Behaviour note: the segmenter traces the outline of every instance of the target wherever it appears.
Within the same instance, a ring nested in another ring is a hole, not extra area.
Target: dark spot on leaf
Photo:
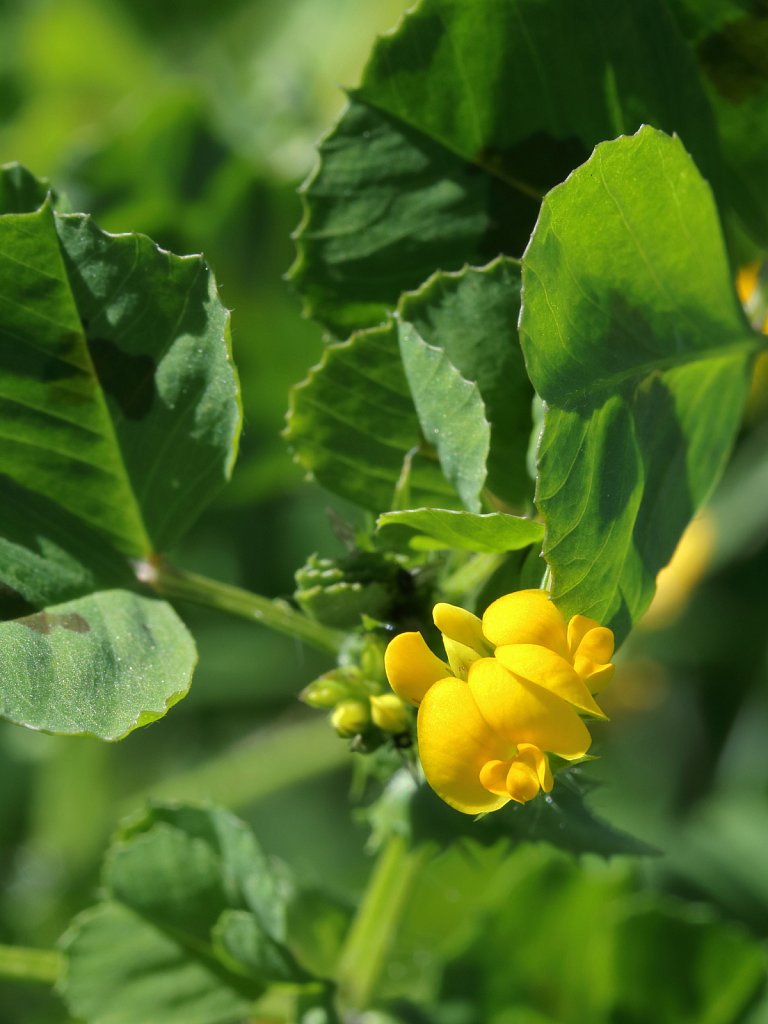
[[[754,6],[753,13],[727,24],[717,33],[706,38],[698,47],[698,55],[703,70],[721,96],[734,103],[741,103],[762,90],[768,83],[768,1],[760,0]]]
[[[91,626],[85,618],[77,613],[69,613],[59,614],[43,611],[17,619],[19,624],[43,635],[49,635],[56,626],[72,632],[81,633],[90,632]]]
[[[24,598],[22,594],[6,583],[0,580],[0,620],[14,619],[31,614],[35,611],[34,606]]]
[[[151,629],[146,622],[142,621],[141,624],[142,631],[146,636],[148,642],[153,648],[157,646],[157,642]]]
[[[115,400],[126,417],[132,419],[141,419],[148,414],[154,399],[154,377],[156,365],[152,358],[146,355],[136,355],[125,352],[109,339],[89,337],[88,342],[95,369],[100,383],[105,392]]]

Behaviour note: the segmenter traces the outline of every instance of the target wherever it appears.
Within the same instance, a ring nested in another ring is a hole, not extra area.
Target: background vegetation
[[[571,857],[544,846],[460,848],[418,865],[408,910],[374,982],[377,999],[395,1020],[509,1024],[615,1022],[768,1023],[768,1001],[763,994],[768,934],[768,758],[768,642],[768,515],[763,497],[768,483],[768,433],[758,391],[734,462],[713,503],[714,541],[693,546],[694,574],[704,577],[691,596],[631,636],[606,708],[614,721],[599,732],[601,759],[589,773],[601,782],[590,802],[605,818],[663,852],[663,856],[606,861]],[[233,316],[233,344],[244,395],[245,429],[233,481],[191,530],[177,563],[274,597],[293,593],[293,573],[314,550],[328,556],[342,550],[333,523],[359,514],[304,480],[280,437],[289,389],[321,355],[321,328],[299,316],[299,303],[282,277],[294,257],[290,235],[302,215],[295,189],[312,167],[314,143],[344,102],[338,86],[355,83],[375,33],[393,25],[405,5],[401,0],[233,0],[157,3],[141,0],[8,0],[0,5],[0,160],[17,160],[51,181],[109,231],[142,231],[175,253],[205,252]],[[211,612],[179,606],[199,642],[200,662],[191,693],[158,727],[138,731],[121,744],[47,736],[0,722],[0,943],[47,947],[55,944],[73,915],[94,901],[104,848],[119,819],[150,795],[215,799],[251,823],[266,850],[288,862],[304,887],[326,893],[321,932],[305,941],[331,958],[370,872],[369,827],[348,814],[356,793],[352,759],[322,717],[298,706],[296,695],[328,662],[295,642]],[[69,1018],[48,989],[0,979],[1,1024],[60,1024]]]

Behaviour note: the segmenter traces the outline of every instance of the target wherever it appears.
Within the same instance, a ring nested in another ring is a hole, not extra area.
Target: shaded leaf
[[[476,385],[465,380],[452,364],[442,349],[428,345],[411,324],[401,322],[397,325],[400,351],[406,376],[425,440],[435,448],[444,476],[455,488],[467,509],[479,513],[481,492],[487,475],[486,463],[490,446],[490,429],[482,399]]]
[[[424,550],[457,548],[481,552],[500,552],[517,550],[539,542],[543,539],[544,531],[543,525],[532,520],[499,513],[477,515],[469,512],[425,508],[390,512],[380,515],[377,521],[377,529],[385,538],[396,537],[401,533],[410,534],[409,543],[412,548]]]
[[[599,145],[588,162],[548,195],[524,259],[521,340],[532,382],[548,407],[538,458],[537,502],[546,526],[544,554],[553,572],[553,597],[566,614],[583,613],[611,626],[621,639],[652,598],[656,574],[668,561],[685,526],[709,494],[723,469],[743,412],[752,358],[761,341],[748,328],[734,290],[711,193],[680,142],[649,127],[634,136]]]
[[[249,991],[243,979],[229,973],[211,956],[191,953],[178,938],[159,929],[117,902],[105,901],[79,915],[63,940],[67,961],[66,972],[59,986],[70,1013],[93,1024],[134,1024],[138,1021],[161,1021],[165,1024],[240,1024],[262,990],[260,985]]]
[[[402,298],[399,312],[402,320],[411,323],[425,341],[442,349],[462,377],[476,384],[482,397],[491,432],[487,465],[489,490],[511,505],[524,506],[531,501],[532,487],[526,464],[526,451],[531,428],[531,405],[534,394],[524,364],[517,333],[520,304],[520,267],[515,261],[500,257],[485,267],[464,267],[457,273],[435,273],[416,293],[406,293]]]
[[[641,1024],[650,1019],[668,1024],[709,1022],[721,1024],[742,1020],[744,1012],[765,985],[768,962],[765,950],[744,931],[721,920],[708,908],[646,898],[638,906],[630,908],[615,927],[613,947],[615,960],[614,1011],[621,1020]],[[654,978],[653,987],[648,985],[648,978]]]
[[[122,828],[105,861],[103,901],[77,918],[62,942],[67,964],[61,989],[71,1013],[101,1024],[118,1024],[146,1020],[208,1024],[241,1021],[271,982],[307,977],[280,940],[284,930],[284,896],[276,876],[247,826],[221,809],[179,805],[156,805]]]
[[[703,84],[714,114],[722,157],[724,194],[738,221],[738,228],[748,236],[750,245],[768,248],[768,195],[765,184],[768,179],[768,131],[765,114],[768,101],[768,13],[764,6],[747,0],[730,0],[726,3],[700,3],[695,0],[672,0],[670,7],[692,48],[701,71]]]
[[[606,0],[518,0],[514,4],[481,0],[423,0],[394,31],[378,40],[361,84],[336,127],[320,147],[320,165],[304,187],[305,214],[297,234],[297,259],[291,273],[305,301],[305,310],[338,334],[380,322],[405,290],[412,289],[436,269],[454,270],[466,262],[482,263],[500,253],[519,255],[537,217],[541,196],[583,161],[596,143],[649,122],[669,131],[677,131],[713,180],[717,174],[712,118],[691,56],[661,0],[636,0],[619,4]]]
[[[16,723],[56,733],[94,736],[108,740],[120,739],[133,729],[157,719],[187,693],[197,656],[193,640],[169,604],[125,591],[106,591],[54,606],[0,624],[0,715]]]
[[[511,803],[500,810],[477,818],[458,812],[443,802],[426,783],[416,784],[406,772],[400,772],[393,777],[382,797],[366,811],[372,829],[374,841],[378,844],[392,833],[407,834],[414,843],[435,841],[442,847],[460,837],[470,838],[487,847],[505,838],[518,842],[545,842],[574,853],[594,853],[606,856],[617,854],[652,854],[657,852],[643,842],[611,826],[594,815],[585,802],[577,774],[559,772],[553,796],[542,796],[524,805]]]
[[[17,162],[0,165],[0,214],[29,212],[41,206],[52,191],[47,180],[37,178]]]
[[[288,950],[273,939],[254,914],[243,910],[228,910],[223,912],[214,930],[214,944],[222,959],[230,958],[237,968],[248,972],[251,977],[262,978],[267,982],[301,982],[311,979],[311,975],[300,966]]]
[[[150,887],[143,875],[148,871],[140,853],[135,859],[140,866],[139,873],[119,870],[118,863],[128,864],[134,860],[135,850],[133,843],[148,839],[160,861],[165,837],[172,832],[182,845],[205,847],[212,861],[216,863],[217,886],[221,887],[218,906],[208,916],[209,925],[225,906],[246,908],[257,915],[269,933],[278,938],[283,936],[285,929],[285,912],[279,880],[250,828],[234,815],[218,807],[152,802],[142,815],[122,823],[106,865],[106,873],[110,888],[119,889],[121,898],[132,905],[144,904],[148,889],[155,891],[158,911],[164,915],[171,906],[169,891],[158,880]],[[173,858],[161,874],[168,875],[168,885],[172,885]]]
[[[400,358],[397,326],[392,323],[353,335],[348,342],[328,347],[320,365],[293,391],[286,435],[296,457],[323,485],[350,500],[377,511],[405,504],[460,508],[461,499],[440,472],[433,452],[423,444],[423,430],[438,428],[432,439],[439,442],[456,486],[460,480],[471,502],[486,461],[491,491],[505,500],[527,505],[531,488],[526,469],[532,391],[518,346],[516,325],[519,309],[519,270],[511,261],[499,259],[482,268],[466,267],[456,274],[434,274],[418,291],[402,295],[398,310],[399,330],[410,338],[414,330],[423,341],[407,343],[411,369],[409,382]],[[474,434],[477,451],[471,461],[456,443],[458,430]],[[486,429],[481,421],[481,403],[485,409],[482,418],[490,421],[490,447],[485,458]],[[471,393],[471,397],[458,427],[457,408]],[[438,391],[431,375],[438,366],[443,378]],[[421,424],[415,406],[421,406]]]
[[[421,431],[400,360],[396,325],[392,322],[385,326],[353,335],[348,342],[328,347],[320,364],[292,392],[285,435],[297,461],[330,491],[373,511],[392,508],[402,477],[407,477],[409,500],[427,505],[460,506],[460,498],[442,475],[436,459],[423,455]]]

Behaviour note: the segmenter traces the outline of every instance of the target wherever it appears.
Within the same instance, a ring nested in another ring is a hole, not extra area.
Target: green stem
[[[340,1000],[343,1006],[363,1011],[369,1006],[394,941],[405,908],[411,904],[412,890],[420,869],[431,854],[430,846],[424,844],[410,850],[404,837],[397,835],[390,838],[380,853],[373,870],[361,905],[348,932],[340,958],[337,975]]]
[[[271,629],[297,638],[326,652],[337,655],[345,635],[309,618],[283,600],[267,598],[244,589],[176,568],[160,560],[138,562],[135,568],[138,579],[152,587],[157,593],[165,597],[185,600],[224,611],[261,624]]]
[[[62,955],[54,950],[0,945],[0,977],[18,980],[51,985],[55,984],[61,972],[62,964]]]
[[[472,556],[448,577],[441,585],[441,591],[448,598],[464,599],[467,594],[480,589],[503,563],[507,556],[507,552],[499,553],[479,553]]]

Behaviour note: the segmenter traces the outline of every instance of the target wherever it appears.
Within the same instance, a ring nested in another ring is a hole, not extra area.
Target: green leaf
[[[435,273],[416,293],[406,293],[401,300],[399,312],[402,321],[410,323],[426,342],[443,350],[461,376],[477,385],[491,426],[490,447],[487,462],[489,490],[502,500],[516,506],[526,506],[531,500],[531,479],[527,472],[526,455],[531,426],[531,405],[534,395],[524,364],[517,336],[517,325],[520,309],[520,266],[514,261],[500,257],[485,267],[477,268],[466,266],[456,273]]]
[[[272,938],[255,915],[244,910],[232,910],[223,912],[214,929],[214,944],[220,957],[225,960],[229,957],[236,968],[247,972],[250,976],[263,979],[267,982],[303,982],[313,977],[299,965],[289,951]]]
[[[470,948],[454,969],[475,970],[477,992],[482,993],[478,1019],[497,1019],[491,1008],[511,1009],[523,1004],[544,1011],[561,1024],[648,1024],[733,1024],[744,1019],[744,1012],[765,985],[766,954],[762,945],[740,928],[720,919],[706,906],[680,902],[663,893],[642,892],[635,873],[618,864],[602,865],[592,859],[575,860],[523,846],[509,854],[495,879],[495,906],[504,907],[485,916]],[[528,938],[517,949],[514,971],[505,970],[505,953],[524,929]],[[553,964],[558,964],[558,985],[549,985]],[[500,1019],[510,1024],[518,1018],[512,1013]]]
[[[718,919],[709,908],[688,906],[670,901],[663,903],[646,898],[645,904],[631,908],[616,925],[613,946],[615,960],[614,1011],[617,1019],[640,1022],[652,1019],[659,1022],[697,1024],[703,1021],[719,1024],[742,1020],[745,1010],[764,987],[768,965],[765,950],[744,931]],[[648,978],[655,979],[652,988],[648,984]]]
[[[436,450],[444,476],[455,488],[468,510],[478,513],[481,505],[480,495],[487,474],[486,463],[490,446],[490,427],[486,418],[485,408],[477,386],[465,380],[452,364],[442,349],[428,345],[411,324],[399,322],[398,336],[402,361],[424,438]]]
[[[415,287],[436,269],[453,270],[465,263],[483,263],[500,253],[520,255],[536,219],[542,195],[583,161],[596,143],[648,123],[680,134],[710,178],[718,173],[711,112],[702,91],[693,59],[661,0],[520,0],[490,4],[485,0],[423,0],[394,31],[378,39],[363,79],[339,122],[320,148],[320,165],[303,188],[305,213],[297,234],[297,258],[291,274],[304,299],[305,311],[339,334],[381,322],[403,292]]]
[[[207,920],[209,926],[223,907],[246,908],[257,915],[269,933],[280,939],[285,933],[284,897],[279,880],[249,827],[235,816],[218,807],[152,802],[141,816],[123,822],[114,845],[107,858],[106,871],[109,886],[119,892],[121,898],[136,909],[147,908],[147,900],[156,905],[152,915],[160,914],[163,919],[172,911],[169,893],[173,891],[173,859],[160,872],[157,865],[151,869],[153,884],[149,885],[148,869],[140,856],[135,857],[134,843],[150,842],[155,856],[162,860],[168,833],[174,832],[182,847],[205,847],[212,862],[216,864],[216,903]],[[138,874],[130,870],[132,862],[141,865]],[[167,885],[157,880],[167,875]],[[179,903],[186,902],[182,893]],[[151,889],[155,896],[147,896]]]
[[[457,548],[480,552],[502,552],[516,550],[541,542],[544,535],[543,525],[535,521],[505,514],[495,513],[478,515],[460,511],[424,508],[385,513],[377,518],[377,530],[387,538],[393,535],[415,531],[417,535],[409,537],[409,543],[412,548],[420,550],[435,550]]]
[[[588,162],[548,196],[523,261],[523,309],[519,331],[532,382],[548,407],[539,454],[537,502],[546,526],[544,554],[553,574],[553,596],[565,614],[583,613],[610,625],[622,638],[653,597],[656,574],[668,561],[684,528],[710,493],[723,468],[743,413],[753,355],[762,342],[748,328],[734,290],[711,194],[679,140],[647,127],[634,136],[599,145]]]
[[[18,163],[9,163],[0,166],[0,214],[28,212],[41,206],[52,191],[47,180],[37,178]]]
[[[0,624],[0,715],[18,724],[67,735],[89,735],[108,740],[120,739],[135,728],[159,718],[188,691],[197,657],[193,640],[173,609],[165,602],[118,590],[97,593]]]
[[[63,613],[59,605],[83,601],[71,614],[95,615],[93,628],[73,639],[59,630],[35,641],[37,653],[58,688],[58,705],[35,712],[38,671],[15,639],[4,653],[10,674],[3,677],[1,701],[9,717],[34,727],[115,738],[155,717],[186,692],[194,659],[192,640],[168,607],[100,592],[137,586],[129,559],[141,559],[177,541],[232,469],[240,421],[238,388],[229,348],[229,315],[219,301],[212,276],[200,257],[174,257],[141,235],[108,235],[83,215],[55,212],[48,187],[17,166],[0,169],[0,210],[0,242],[0,435],[3,441],[3,473],[0,477],[0,615],[13,620],[38,612],[54,619]],[[138,651],[145,647],[143,618],[157,623],[156,643],[142,656],[126,661],[131,642]],[[3,637],[30,636],[28,628],[8,625]]]
[[[128,1024],[139,1020],[205,1024],[243,1020],[256,1000],[272,982],[308,978],[281,941],[284,931],[284,897],[278,880],[248,827],[228,813],[216,808],[157,805],[122,828],[105,861],[103,901],[77,918],[62,942],[67,964],[61,987],[70,1012],[97,1024]]]
[[[239,1024],[247,1015],[262,987],[249,991],[243,979],[227,972],[212,955],[193,953],[175,936],[165,932],[118,903],[105,901],[78,915],[62,942],[67,962],[66,972],[59,986],[70,1013],[92,1024],[134,1024],[138,1021],[161,1021],[165,1024]]]
[[[347,342],[329,347],[306,381],[293,389],[285,435],[297,461],[325,487],[358,505],[376,511],[392,508],[403,478],[407,479],[410,501],[426,505],[460,506],[460,498],[442,475],[436,459],[423,453],[420,427],[406,381],[399,353],[396,324],[391,322],[385,326],[353,335]]]
[[[765,42],[768,31],[768,14],[763,7],[746,0],[702,4],[696,0],[672,0],[670,7],[691,47],[700,67],[702,80],[715,117],[724,171],[724,191],[730,206],[737,216],[739,229],[764,251],[768,248],[768,197],[765,186],[768,175],[768,130],[765,113],[768,102],[768,64]]]
[[[404,770],[393,776],[384,794],[365,811],[377,845],[390,833],[405,834],[415,843],[436,841],[442,848],[460,837],[469,838],[484,846],[491,846],[504,838],[518,842],[545,842],[574,853],[595,853],[606,857],[618,854],[650,855],[657,852],[645,843],[613,827],[593,814],[584,799],[585,786],[577,769],[558,773],[554,793],[523,805],[511,803],[499,811],[475,818],[455,810],[443,802],[426,783],[417,784]]]
[[[460,508],[462,501],[445,476],[463,489],[466,502],[477,507],[477,491],[486,462],[490,490],[504,500],[523,506],[531,499],[526,457],[530,431],[532,390],[517,342],[516,325],[519,309],[519,268],[511,261],[499,258],[484,268],[466,267],[456,274],[434,274],[418,291],[402,295],[395,322],[353,335],[346,343],[329,346],[320,365],[293,391],[286,435],[297,460],[325,486],[348,499],[377,512],[404,504]],[[445,477],[440,474],[433,452],[424,445],[423,431],[430,431],[442,461]],[[474,438],[475,452],[470,460],[465,447],[468,434]],[[397,344],[405,353],[410,371],[405,374]],[[487,421],[490,425],[490,449],[486,450]]]
[[[4,312],[0,344],[0,426],[5,442],[4,471],[10,486],[16,486],[56,531],[55,510],[60,509],[73,533],[71,546],[81,552],[93,537],[123,554],[141,558],[176,541],[231,471],[239,425],[239,401],[228,341],[228,314],[219,301],[211,274],[200,257],[176,257],[157,248],[148,238],[137,235],[107,235],[83,215],[57,215],[47,202],[34,211],[0,216],[0,260],[5,267],[0,294]],[[0,527],[12,543],[25,524],[16,504],[3,512]],[[6,171],[4,188],[15,186],[18,200],[31,198],[28,176]],[[54,578],[47,599],[60,597]]]

